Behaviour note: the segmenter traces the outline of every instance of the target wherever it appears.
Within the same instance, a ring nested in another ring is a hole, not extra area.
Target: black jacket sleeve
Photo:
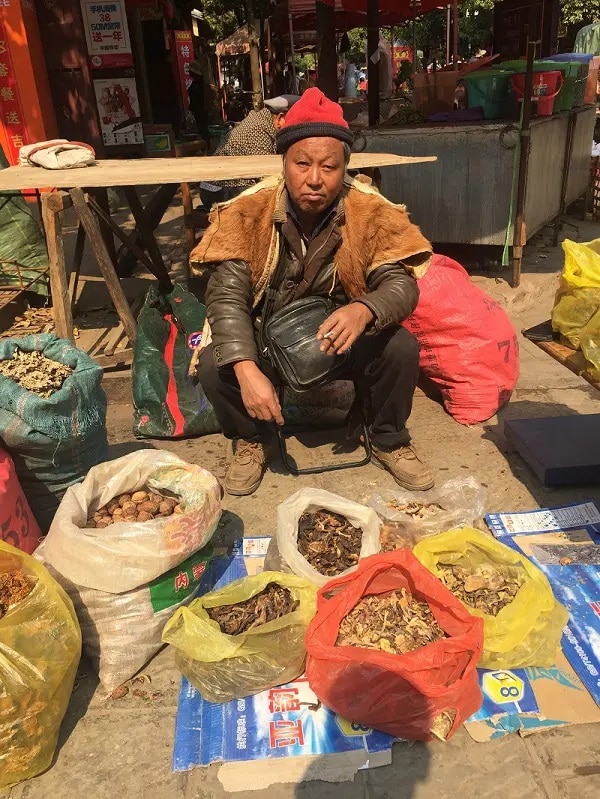
[[[253,300],[252,281],[249,266],[243,261],[235,260],[222,262],[214,266],[214,270],[209,280],[206,294],[207,316],[212,331],[213,349],[216,366],[221,367],[243,360],[258,362],[258,351],[255,340],[251,313]]]
[[[372,271],[367,277],[367,284],[368,292],[354,301],[363,303],[371,310],[375,317],[373,327],[376,332],[400,323],[413,313],[417,305],[419,294],[417,282],[399,262],[395,264],[385,264]]]

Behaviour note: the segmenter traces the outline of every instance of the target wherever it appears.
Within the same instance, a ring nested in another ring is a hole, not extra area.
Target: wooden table
[[[0,170],[0,190],[18,191],[27,189],[41,191],[42,211],[50,265],[50,283],[56,332],[58,336],[73,340],[73,318],[66,266],[60,212],[73,207],[79,221],[73,268],[77,276],[83,253],[84,243],[87,236],[125,333],[133,346],[136,335],[136,323],[117,274],[114,254],[110,250],[99,226],[99,222],[122,242],[155,276],[163,287],[170,288],[171,281],[153,234],[153,230],[135,187],[140,186],[193,183],[258,178],[279,173],[282,168],[281,156],[242,156],[234,157],[211,156],[207,157],[116,160],[104,160],[91,167],[62,170],[50,170],[28,166],[18,166]],[[137,230],[132,234],[125,233],[112,219],[97,193],[109,187],[121,188],[133,214]],[[428,162],[437,160],[434,156],[407,157],[383,153],[358,153],[352,155],[349,168],[356,169]]]

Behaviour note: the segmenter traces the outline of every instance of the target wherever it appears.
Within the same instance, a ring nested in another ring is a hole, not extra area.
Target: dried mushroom
[[[48,398],[61,388],[64,382],[72,373],[72,369],[48,358],[39,351],[26,352],[16,349],[11,359],[0,361],[0,374],[18,384],[23,388],[43,398]]]
[[[239,603],[209,608],[205,608],[209,618],[217,622],[222,632],[228,635],[238,635],[252,629],[284,616],[297,609],[299,602],[294,599],[290,590],[275,583],[271,582],[262,591],[251,598]]]
[[[385,503],[387,507],[396,512],[403,513],[414,519],[426,519],[436,514],[444,508],[436,503],[423,503],[415,501],[405,502],[400,502],[393,499]]]
[[[0,619],[5,615],[9,608],[26,598],[31,593],[36,583],[26,575],[19,570],[0,573]]]
[[[181,506],[177,499],[164,497],[151,491],[139,490],[131,494],[125,493],[114,498],[108,503],[100,508],[87,519],[87,528],[104,528],[116,522],[147,522],[162,517],[166,517],[183,512]]]
[[[498,569],[491,566],[480,566],[474,569],[470,569],[456,564],[450,565],[444,565],[440,564],[438,568],[438,576],[447,588],[462,602],[468,606],[479,610],[488,615],[495,616],[499,613],[501,609],[512,602],[523,582],[523,578],[519,574],[517,569]]]
[[[379,650],[393,654],[403,654],[446,637],[427,603],[419,601],[404,588],[385,595],[369,595],[362,598],[341,622],[336,645],[341,646],[351,646]]]
[[[316,571],[326,576],[335,576],[358,563],[362,542],[362,528],[355,527],[343,516],[334,512],[321,509],[314,512],[306,512],[299,518],[297,542],[299,551]]]

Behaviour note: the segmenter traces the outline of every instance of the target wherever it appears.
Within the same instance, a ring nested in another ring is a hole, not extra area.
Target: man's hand
[[[242,400],[250,417],[267,422],[275,421],[279,426],[284,424],[281,408],[274,386],[253,361],[242,361],[234,364],[234,369],[241,391]]]
[[[316,337],[323,342],[320,347],[321,351],[329,355],[342,354],[349,350],[373,320],[374,316],[370,309],[361,302],[355,302],[338,309],[331,314],[320,327]]]

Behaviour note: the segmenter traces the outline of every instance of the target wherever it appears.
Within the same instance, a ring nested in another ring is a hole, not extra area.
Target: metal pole
[[[452,9],[453,13],[453,65],[454,70],[458,70],[458,4],[458,0],[453,0],[453,5]]]
[[[412,9],[413,13],[412,20],[412,36],[413,58],[413,73],[417,73],[417,60],[416,37],[416,0],[412,0]],[[427,65],[425,65],[425,70],[427,69]]]
[[[450,64],[451,42],[451,7],[452,6],[448,5],[446,11],[447,11],[446,18],[446,64]]]
[[[526,196],[527,174],[528,170],[530,147],[530,128],[533,82],[533,63],[535,55],[536,43],[534,39],[529,39],[527,45],[527,68],[523,101],[520,136],[520,153],[515,222],[513,245],[512,274],[512,284],[513,288],[519,287],[523,249],[526,242],[526,226],[524,216]],[[530,27],[530,36],[533,32]]]
[[[367,66],[368,72],[368,116],[369,126],[376,126],[379,122],[380,113],[379,98],[379,63],[374,63],[372,59],[373,54],[377,51],[379,44],[379,0],[367,0],[367,48],[368,62]]]

